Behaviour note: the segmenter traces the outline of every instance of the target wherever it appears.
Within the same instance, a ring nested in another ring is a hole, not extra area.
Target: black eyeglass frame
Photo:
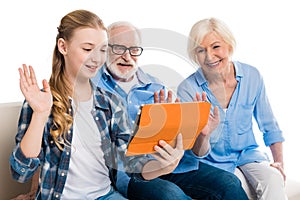
[[[128,49],[130,55],[133,56],[140,56],[142,54],[143,50],[143,48],[141,47],[135,46],[129,47],[123,46],[125,45],[112,44],[108,44],[108,46],[112,48],[112,52],[117,55],[124,55]],[[120,53],[122,54],[116,52],[114,49],[116,47],[120,47],[124,49],[123,53]],[[140,53],[138,54],[132,54],[132,49],[136,49],[136,48],[140,49]]]

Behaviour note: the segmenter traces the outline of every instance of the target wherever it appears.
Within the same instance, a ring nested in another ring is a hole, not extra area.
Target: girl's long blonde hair
[[[53,116],[53,125],[50,130],[50,134],[51,134],[58,148],[62,150],[64,145],[69,143],[66,136],[72,125],[73,121],[71,110],[71,102],[69,97],[71,97],[73,93],[73,87],[68,80],[68,78],[65,73],[65,61],[63,56],[58,49],[57,42],[59,38],[63,38],[66,41],[70,41],[73,36],[74,31],[80,28],[84,28],[88,27],[93,28],[100,28],[106,31],[106,29],[101,19],[95,14],[89,11],[85,10],[76,10],[69,13],[62,18],[60,24],[58,28],[58,33],[56,39],[56,43],[53,54],[52,63],[52,73],[49,82],[53,98],[52,114]]]

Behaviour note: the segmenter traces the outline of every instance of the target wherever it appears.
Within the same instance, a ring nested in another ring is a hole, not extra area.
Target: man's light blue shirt
[[[206,92],[208,100],[214,106],[219,107],[220,117],[220,123],[217,129],[211,135],[210,141],[211,145],[211,151],[205,158],[199,158],[190,156],[188,157],[184,156],[177,170],[179,173],[185,165],[197,170],[198,164],[195,160],[201,161],[229,171],[233,173],[236,167],[247,163],[254,162],[268,161],[269,159],[266,153],[261,152],[258,147],[253,130],[253,118],[257,123],[258,127],[262,134],[265,145],[269,146],[274,143],[284,141],[283,135],[274,116],[267,96],[263,78],[257,69],[247,64],[235,61],[234,64],[236,75],[237,85],[229,103],[227,110],[222,109],[217,99],[208,87],[208,83],[203,74],[201,68],[184,80],[178,87],[177,94],[181,101],[192,101],[198,91],[201,95],[202,91]]]

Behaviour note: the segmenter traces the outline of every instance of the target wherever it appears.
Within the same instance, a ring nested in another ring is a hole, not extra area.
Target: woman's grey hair
[[[232,57],[232,55],[235,49],[236,45],[236,41],[232,33],[225,23],[218,19],[214,18],[209,18],[198,21],[194,24],[191,29],[189,36],[187,47],[188,55],[191,60],[192,61],[197,64],[198,64],[195,50],[198,46],[203,40],[206,35],[211,32],[216,32],[230,47],[230,53]]]

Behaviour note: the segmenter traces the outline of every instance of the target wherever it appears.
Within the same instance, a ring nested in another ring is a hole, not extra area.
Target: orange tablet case
[[[183,139],[183,145],[184,149],[191,149],[197,137],[206,124],[207,124],[211,105],[209,102],[181,102],[177,103],[158,103],[142,105],[139,115],[137,117],[134,131],[134,135],[130,140],[126,154],[128,156],[154,153],[154,146],[157,145],[159,140],[164,140],[172,146],[174,147],[178,133],[182,133]]]

